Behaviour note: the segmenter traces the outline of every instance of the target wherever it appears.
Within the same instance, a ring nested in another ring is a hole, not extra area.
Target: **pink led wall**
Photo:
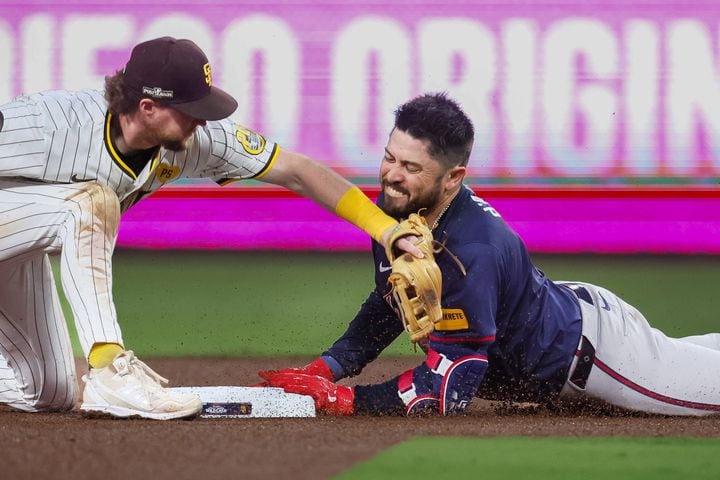
[[[476,125],[477,135],[469,179],[536,251],[715,251],[715,187],[720,171],[720,4],[709,1],[471,1],[459,2],[348,0],[303,2],[296,0],[253,2],[239,0],[154,2],[123,0],[117,2],[24,0],[0,2],[0,103],[22,93],[53,88],[102,88],[102,76],[122,67],[134,43],[163,34],[192,38],[208,52],[216,82],[239,99],[236,121],[265,135],[288,149],[301,151],[331,166],[360,185],[372,188],[395,106],[425,91],[446,91],[460,101]],[[182,181],[172,188],[193,189],[189,195],[152,196],[129,212],[121,225],[120,245],[174,248],[368,248],[365,237],[307,202],[277,194],[253,198],[257,185],[250,185],[247,194],[227,193],[212,198],[194,182]],[[571,184],[595,192],[583,198],[519,194],[525,187],[551,192]],[[267,237],[268,223],[276,220],[295,240]],[[628,190],[650,189],[648,194],[604,195],[605,185]],[[338,235],[323,242],[317,232],[330,229]],[[214,232],[203,239],[191,235],[198,230]]]
[[[657,253],[720,254],[720,190],[707,188],[690,190],[673,188],[636,189],[620,188],[540,188],[536,187],[486,188],[476,187],[475,192],[491,203],[521,236],[532,251],[548,253]],[[119,245],[149,248],[268,249],[299,250],[364,250],[369,248],[370,240],[366,234],[308,201],[288,192],[271,189],[223,189],[185,188],[161,190],[127,212],[122,224]],[[372,198],[377,197],[377,189],[371,188],[364,190]]]

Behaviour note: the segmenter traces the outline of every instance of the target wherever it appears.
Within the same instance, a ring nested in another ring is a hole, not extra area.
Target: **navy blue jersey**
[[[555,396],[561,389],[580,338],[582,321],[577,298],[569,288],[552,282],[533,264],[524,244],[491,206],[465,187],[457,195],[433,231],[435,239],[444,243],[465,267],[466,276],[447,252],[437,253],[436,260],[443,274],[442,319],[437,325],[427,344],[428,359],[413,370],[380,386],[356,387],[356,410],[378,413],[396,413],[405,406],[398,396],[398,385],[412,381],[420,393],[438,394],[437,359],[451,362],[471,356],[487,360],[487,368],[477,381],[482,380],[479,394],[484,397],[536,401]],[[356,375],[403,331],[387,282],[390,273],[389,262],[382,247],[373,241],[376,286],[345,333],[323,356],[337,378]]]

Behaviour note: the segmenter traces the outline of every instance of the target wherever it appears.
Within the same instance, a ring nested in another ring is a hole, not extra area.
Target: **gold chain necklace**
[[[443,209],[435,220],[431,229],[431,231],[434,231],[442,217],[448,209],[450,206],[452,202],[449,202]]]

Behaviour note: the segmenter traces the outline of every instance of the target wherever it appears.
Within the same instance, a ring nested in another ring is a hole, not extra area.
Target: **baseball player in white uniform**
[[[145,196],[169,182],[182,177],[209,178],[221,184],[239,179],[257,179],[281,185],[309,198],[369,233],[383,244],[397,222],[378,209],[360,190],[322,165],[302,155],[280,149],[278,145],[228,119],[238,105],[231,96],[212,85],[212,73],[207,57],[192,41],[163,37],[136,45],[125,68],[106,78],[105,91],[49,91],[20,97],[0,107],[0,402],[25,411],[61,411],[73,408],[79,395],[71,345],[48,255],[60,255],[61,283],[70,305],[82,347],[91,368],[85,377],[81,409],[114,415],[169,419],[198,414],[202,404],[197,396],[177,393],[160,385],[166,381],[125,348],[113,301],[111,260],[121,214]],[[399,239],[397,247],[421,255],[409,239]]]

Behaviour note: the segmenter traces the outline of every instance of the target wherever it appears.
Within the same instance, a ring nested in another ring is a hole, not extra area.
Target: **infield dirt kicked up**
[[[27,414],[0,407],[0,476],[5,479],[142,479],[203,479],[220,478],[317,480],[331,477],[399,442],[417,436],[565,436],[720,437],[720,416],[695,418],[634,415],[558,413],[539,408],[515,408],[477,400],[466,415],[442,418],[352,417],[331,417],[271,419],[196,419],[163,422],[139,419],[113,419],[105,417],[89,417],[79,412]],[[171,380],[171,386],[249,385],[260,381],[255,372],[262,369],[304,365],[310,358],[221,359],[186,358],[182,359],[144,359],[154,369]],[[416,358],[398,357],[377,360],[360,376],[340,382],[349,385],[381,382],[417,364]],[[87,368],[78,361],[78,372],[81,376]]]

